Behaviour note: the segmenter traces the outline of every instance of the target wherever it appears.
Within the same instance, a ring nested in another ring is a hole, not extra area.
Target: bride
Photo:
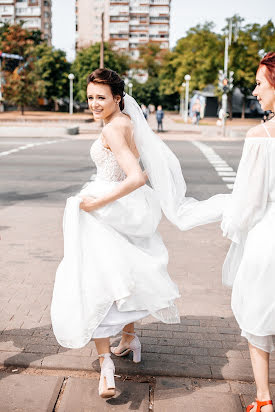
[[[171,323],[179,323],[179,317],[174,301],[180,296],[177,287],[170,278],[167,272],[168,254],[160,236],[156,231],[161,218],[161,204],[159,200],[158,181],[153,189],[146,185],[147,175],[141,170],[140,159],[146,169],[146,164],[159,155],[155,150],[161,142],[157,137],[157,147],[147,147],[150,137],[154,136],[135,100],[128,95],[124,96],[124,82],[114,71],[106,69],[98,69],[88,76],[87,94],[89,106],[96,120],[103,120],[104,124],[102,132],[91,148],[90,154],[97,168],[96,178],[85,186],[78,195],[67,199],[63,222],[64,240],[64,257],[57,270],[52,300],[51,313],[54,334],[61,346],[69,348],[81,348],[93,338],[98,352],[101,368],[101,375],[99,385],[99,395],[105,398],[115,396],[114,365],[110,357],[110,337],[122,331],[122,338],[118,347],[112,350],[115,355],[122,356],[133,351],[133,362],[141,362],[141,346],[134,329],[134,322],[150,314],[162,322]],[[153,172],[157,175],[169,172],[165,168],[165,164],[159,163],[160,169]],[[171,152],[167,149],[172,162],[178,162]],[[150,177],[154,187],[154,176]]]

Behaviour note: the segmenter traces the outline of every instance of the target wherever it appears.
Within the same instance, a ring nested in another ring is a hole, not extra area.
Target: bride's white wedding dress
[[[169,323],[179,323],[178,313],[173,301],[180,296],[177,286],[171,280],[167,272],[168,254],[160,236],[156,231],[161,218],[161,207],[155,193],[147,184],[129,194],[93,212],[88,213],[78,208],[82,195],[100,197],[109,192],[126,177],[112,152],[104,147],[101,135],[91,147],[91,156],[97,167],[97,174],[95,180],[87,183],[78,195],[67,199],[63,222],[64,240],[64,257],[57,270],[52,300],[51,313],[54,334],[61,345],[70,348],[81,348],[92,338],[101,338],[115,335],[127,324],[142,318],[150,314],[159,320]]]

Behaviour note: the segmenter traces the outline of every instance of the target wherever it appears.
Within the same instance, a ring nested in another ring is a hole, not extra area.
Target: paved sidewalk
[[[174,280],[179,286],[182,296],[178,303],[182,323],[175,325],[166,325],[148,317],[136,328],[143,344],[143,362],[136,366],[129,360],[116,359],[117,373],[161,375],[218,379],[233,379],[251,381],[252,375],[247,345],[240,335],[239,330],[230,310],[230,291],[221,285],[221,268],[229,243],[222,239],[218,225],[213,224],[184,233],[177,230],[164,219],[160,228],[170,254],[169,272]],[[20,205],[7,207],[0,211],[1,220],[7,226],[2,226],[2,258],[1,273],[0,364],[5,365],[58,369],[98,371],[95,348],[92,342],[81,350],[67,350],[58,345],[51,330],[50,313],[51,296],[56,267],[62,256],[62,220],[63,208],[25,205],[23,201]],[[275,383],[275,361],[272,356],[271,367],[271,380]]]
[[[73,372],[55,371],[48,371],[29,369],[6,369],[0,373],[0,412],[90,412],[127,411],[158,412],[180,412],[184,411],[193,412],[244,412],[246,406],[254,399],[255,393],[254,384],[241,382],[186,378],[156,377],[138,377],[133,379],[129,376],[116,376],[116,396],[108,400],[101,399],[98,395],[98,378],[91,374],[81,375]],[[271,391],[273,399],[275,394],[275,385],[271,385]]]
[[[94,122],[90,113],[69,115],[68,113],[32,112],[27,112],[23,117],[17,112],[8,112],[0,114],[0,136],[8,136],[25,137],[27,136],[38,137],[41,132],[53,136],[63,136],[68,134],[67,128],[78,127],[79,135],[75,138],[86,139],[98,136],[101,131],[101,127],[100,122]],[[203,120],[200,126],[184,123],[180,115],[168,112],[165,116],[164,121],[164,132],[159,134],[162,139],[167,140],[217,140],[243,140],[250,128],[260,123],[260,119],[234,119],[231,121],[227,120],[226,135],[222,137],[222,128],[215,125],[215,119],[211,118]],[[156,120],[154,115],[149,116],[149,123],[153,130],[156,131]]]

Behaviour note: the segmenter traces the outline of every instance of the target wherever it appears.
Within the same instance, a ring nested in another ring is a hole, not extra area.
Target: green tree
[[[21,114],[23,115],[25,106],[30,105],[36,105],[39,96],[44,93],[43,92],[44,83],[38,79],[35,73],[33,60],[29,60],[29,61],[21,65],[13,71],[14,72],[7,77],[3,88],[5,100],[13,104],[18,106],[21,110]]]
[[[167,52],[166,50],[161,49],[159,44],[150,42],[139,47],[139,59],[132,62],[131,67],[134,69],[143,70],[147,72],[149,78],[157,78],[160,69],[164,59],[164,57]]]
[[[229,49],[229,70],[234,70],[234,86],[239,88],[244,95],[243,106],[243,118],[244,114],[246,97],[251,94],[255,86],[255,76],[261,57],[269,51],[274,50],[275,46],[275,29],[274,24],[270,20],[263,26],[256,24],[243,25],[244,19],[236,15],[232,17],[233,36],[232,43]]]
[[[50,46],[49,47],[46,43],[42,43],[35,47],[34,51],[35,61],[34,66],[37,77],[44,82],[43,92],[43,96],[39,97],[44,97],[51,101],[53,101],[57,98],[63,97],[69,94],[68,86],[69,88],[68,76],[70,69],[71,65],[66,59],[66,55],[64,51],[56,49]]]
[[[2,51],[6,53],[17,54],[23,58],[23,62],[21,61],[18,65],[18,60],[12,59],[4,59],[3,69],[4,71],[5,83],[3,89],[3,94],[5,100],[20,107],[23,115],[24,113],[24,107],[27,105],[37,104],[38,97],[43,93],[44,87],[43,81],[38,77],[35,71],[35,64],[34,51],[35,47],[41,40],[41,33],[38,31],[32,32],[22,27],[22,24],[18,24],[14,25],[5,25],[1,28],[0,35],[0,46]]]
[[[214,24],[211,22],[207,22],[203,25],[198,25],[188,30],[187,35],[179,40],[173,51],[165,56],[163,68],[160,73],[161,84],[160,89],[164,94],[171,94],[179,91],[182,83],[184,82],[184,75],[191,74],[190,91],[196,89],[201,90],[207,85],[216,82],[217,78],[218,69],[222,67],[223,57],[223,44],[221,36],[213,32]]]
[[[81,49],[77,54],[76,58],[72,65],[72,71],[75,76],[74,86],[75,92],[75,98],[82,102],[86,100],[86,83],[88,75],[94,70],[98,68],[100,64],[100,43],[97,43],[86,48]],[[123,54],[118,53],[114,51],[108,43],[104,43],[104,59],[105,67],[113,70],[117,72],[118,74],[123,75],[129,70],[129,57]]]
[[[143,104],[147,105],[152,104],[156,105],[162,103],[161,98],[159,91],[159,82],[158,78],[149,78],[146,83],[141,84],[136,81],[133,81],[133,95],[139,104]]]
[[[244,19],[240,15],[235,15],[229,19],[229,17],[221,35],[214,32],[214,24],[210,22],[189,29],[185,36],[178,41],[174,49],[165,55],[161,69],[159,73],[160,87],[160,93],[167,95],[181,91],[181,85],[184,81],[184,77],[187,73],[191,75],[190,90],[201,90],[209,84],[213,84],[217,86],[218,80],[218,70],[223,69],[224,61],[224,51],[225,37],[228,32],[230,19],[232,23],[232,43],[229,49],[229,70],[234,71],[234,86],[239,88],[245,96],[250,95],[254,87],[255,81],[255,74],[261,57],[267,52],[275,49],[275,30],[274,25],[270,19],[265,25],[253,24],[245,25]],[[220,96],[221,92],[216,88],[217,95]]]

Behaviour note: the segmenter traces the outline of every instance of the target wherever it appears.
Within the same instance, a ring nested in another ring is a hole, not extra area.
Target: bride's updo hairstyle
[[[116,72],[112,70],[104,68],[99,68],[94,71],[88,76],[87,81],[87,86],[91,83],[105,84],[109,86],[111,90],[113,97],[118,96],[118,94],[121,98],[119,105],[121,112],[124,108],[124,103],[123,99],[124,95],[124,90],[125,84],[124,82]]]
[[[270,52],[266,54],[260,62],[259,68],[264,66],[266,67],[265,76],[271,86],[275,88],[275,52]]]

